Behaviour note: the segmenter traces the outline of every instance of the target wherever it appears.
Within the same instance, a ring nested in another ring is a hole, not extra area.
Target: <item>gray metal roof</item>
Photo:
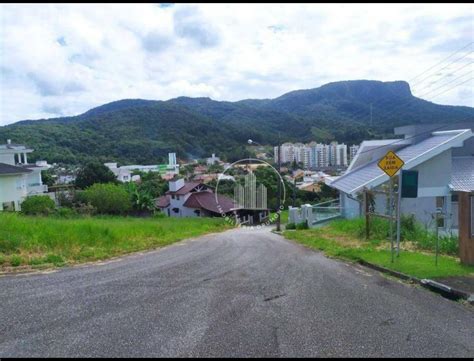
[[[0,163],[0,175],[3,175],[20,174],[33,172],[29,169],[28,169],[21,167],[11,165],[3,163]]]
[[[452,163],[452,171],[451,186],[454,191],[474,191],[474,156],[472,157],[457,157],[453,158]]]
[[[458,131],[434,132],[432,136],[416,144],[410,145],[396,151],[396,153],[405,163],[404,169],[409,169],[439,154],[443,151],[450,148],[459,142],[472,136],[471,130],[460,130]],[[373,188],[389,180],[389,177],[379,168],[377,164],[380,159],[374,161],[358,168],[350,171],[330,183],[330,186],[348,194],[355,194],[364,187]]]

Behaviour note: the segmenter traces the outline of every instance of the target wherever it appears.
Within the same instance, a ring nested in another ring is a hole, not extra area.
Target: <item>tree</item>
[[[218,164],[213,164],[208,167],[208,173],[223,173],[224,169],[224,167],[222,165]]]
[[[154,199],[150,192],[142,188],[133,182],[128,182],[124,186],[130,197],[131,203],[132,201],[132,206],[134,210],[139,212],[146,211],[153,211],[155,208]]]
[[[53,186],[55,183],[55,181],[50,170],[43,170],[42,172],[41,170],[42,183],[48,186],[49,187]]]
[[[131,200],[129,194],[123,186],[111,183],[105,184],[97,183],[86,189],[83,193],[84,200],[96,208],[98,213],[105,214],[126,214],[132,207]]]
[[[75,185],[80,188],[85,189],[91,186],[96,183],[116,183],[117,181],[115,176],[109,168],[102,164],[98,162],[90,162],[83,168],[79,172],[76,178]]]

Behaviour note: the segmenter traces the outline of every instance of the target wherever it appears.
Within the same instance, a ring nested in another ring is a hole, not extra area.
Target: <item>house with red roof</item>
[[[237,205],[231,198],[215,193],[213,188],[203,183],[195,181],[185,182],[184,179],[174,179],[169,182],[169,191],[163,196],[156,200],[156,207],[166,214],[171,217],[219,217],[224,215],[232,217],[239,223],[254,224],[262,222],[269,216],[269,209],[245,209]]]

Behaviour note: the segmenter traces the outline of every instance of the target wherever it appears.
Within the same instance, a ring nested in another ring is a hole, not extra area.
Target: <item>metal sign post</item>
[[[390,178],[390,183],[389,188],[390,186],[389,195],[389,213],[390,219],[389,217],[390,227],[390,232],[391,252],[391,261],[393,264],[394,260],[394,247],[393,243],[394,239],[393,234],[393,187],[394,189],[393,177]]]
[[[402,190],[402,174],[403,170],[402,169],[399,173],[398,189],[397,206],[397,242],[396,240],[397,246],[397,257],[399,257],[400,240],[401,236],[401,210]]]
[[[391,254],[392,264],[394,260],[393,233],[393,189],[394,187],[393,178],[396,174],[404,165],[404,161],[399,157],[392,151],[388,151],[386,154],[378,163],[379,168],[383,170],[390,178],[390,221]],[[399,255],[400,229],[400,214],[401,192],[401,173],[400,171],[399,180],[398,198],[397,207],[397,258]]]

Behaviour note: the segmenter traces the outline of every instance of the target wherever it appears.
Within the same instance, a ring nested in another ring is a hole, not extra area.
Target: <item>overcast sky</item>
[[[464,46],[464,50],[451,58],[454,63],[444,69],[436,68],[411,82],[413,94],[438,103],[474,106],[472,73],[474,29],[474,8],[472,4],[413,5],[403,4],[301,4],[297,5],[283,4],[189,4],[84,4],[38,5],[9,4],[0,6],[0,96],[0,126],[24,119],[46,118],[79,114],[104,103],[125,98],[168,99],[179,96],[208,97],[218,100],[238,100],[248,98],[273,98],[291,90],[313,88],[329,82],[352,79],[409,80]],[[439,95],[450,87],[455,88]]]

